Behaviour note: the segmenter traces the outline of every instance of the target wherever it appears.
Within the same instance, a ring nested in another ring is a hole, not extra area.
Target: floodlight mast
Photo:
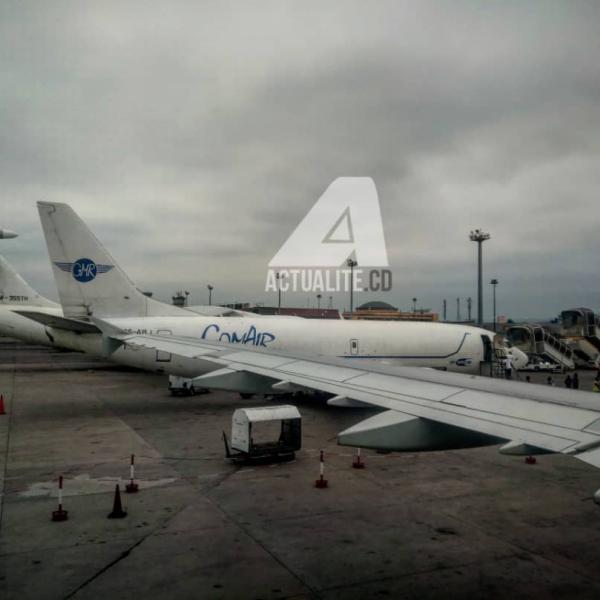
[[[354,268],[358,265],[357,261],[350,258],[346,261],[347,266],[350,267],[350,318],[352,318],[353,312],[353,295],[354,279],[353,272]]]
[[[278,301],[278,314],[281,314],[281,297],[282,293],[281,286],[281,280],[286,276],[284,273],[276,272],[275,276],[277,281]]]
[[[483,299],[482,276],[483,269],[482,268],[482,243],[490,239],[491,235],[488,233],[484,232],[480,229],[476,229],[471,231],[469,236],[471,241],[477,242],[478,246],[478,324],[481,328],[483,324]]]
[[[493,287],[493,329],[495,333],[497,329],[496,301],[496,288],[499,282],[497,278],[492,278],[494,279],[491,279],[490,283]]]

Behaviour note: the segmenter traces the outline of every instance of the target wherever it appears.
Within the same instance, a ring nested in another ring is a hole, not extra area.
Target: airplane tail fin
[[[97,317],[172,316],[182,313],[189,314],[182,309],[152,300],[139,291],[109,253],[70,206],[66,204],[58,203],[38,202],[38,208],[56,283],[65,317],[85,319],[93,315]]]
[[[0,304],[6,304],[27,306],[48,307],[56,307],[57,304],[37,293],[14,269],[1,255],[0,257]]]

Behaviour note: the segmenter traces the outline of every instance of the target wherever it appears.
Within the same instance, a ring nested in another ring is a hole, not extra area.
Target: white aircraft
[[[47,345],[55,345],[44,326],[15,312],[26,308],[48,316],[62,316],[62,309],[60,305],[38,294],[10,265],[4,258],[0,255],[0,335],[20,339],[34,344]]]
[[[164,351],[145,352],[127,345],[111,345],[109,337],[103,340],[93,318],[109,319],[121,331],[169,336],[194,336],[201,340],[218,342],[238,347],[251,347],[283,352],[296,352],[342,358],[351,363],[376,360],[389,364],[422,366],[476,373],[493,350],[493,333],[475,327],[436,323],[414,322],[385,322],[330,320],[311,320],[294,317],[259,317],[245,313],[232,317],[208,317],[195,314],[191,311],[163,304],[145,296],[137,289],[110,255],[71,208],[64,204],[39,202],[38,207],[64,315],[50,323],[46,315],[27,310],[27,316],[49,326],[53,337],[60,344],[87,352],[110,354],[112,360],[129,365],[186,377],[195,377],[213,369],[213,364],[204,369],[194,360]],[[271,388],[255,377],[222,374],[218,379],[213,378],[207,387],[250,393],[273,392]],[[525,365],[526,357],[516,357]]]
[[[18,237],[18,234],[12,231],[5,229],[0,229],[0,239],[9,239]]]
[[[80,351],[82,345],[76,341],[78,336],[61,336],[61,328],[68,325],[68,321],[64,319],[61,305],[41,295],[28,284],[0,254],[0,336],[15,338],[34,344],[53,346]],[[202,314],[214,316],[227,316],[234,317],[243,313],[242,311],[232,310],[224,307],[200,305],[185,307],[185,310],[195,314]],[[92,353],[101,354],[101,340],[98,336],[94,344],[91,337],[85,344]],[[77,331],[81,333],[84,328],[87,332],[98,334],[98,328],[77,324]],[[179,311],[177,307],[166,305],[170,310]],[[31,319],[32,315],[36,315],[37,320]]]

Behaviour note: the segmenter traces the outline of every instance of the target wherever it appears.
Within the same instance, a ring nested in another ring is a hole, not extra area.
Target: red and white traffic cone
[[[320,474],[319,478],[315,482],[315,487],[320,488],[328,488],[328,483],[327,479],[324,479],[324,452],[321,448],[320,453]]]
[[[126,493],[136,493],[140,490],[138,484],[134,482],[134,455],[132,453],[130,463],[130,482],[126,485],[125,489]]]
[[[365,468],[365,463],[361,461],[361,451],[360,447],[358,447],[355,459],[352,464],[352,467],[356,469],[361,469]]]
[[[58,509],[52,512],[51,521],[57,522],[64,521],[68,519],[68,511],[64,510],[62,506],[63,475],[59,476],[58,499]]]
[[[0,415],[5,415],[6,413],[5,409],[4,398],[2,394],[0,394]]]

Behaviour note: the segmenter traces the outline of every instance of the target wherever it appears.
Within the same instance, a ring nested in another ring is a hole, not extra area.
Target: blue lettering
[[[264,347],[266,347],[268,343],[274,340],[275,336],[269,333],[265,332],[261,334],[261,341],[260,345]]]
[[[215,329],[215,333],[218,333],[220,330],[219,326],[215,324],[211,324],[205,328],[202,334],[201,339],[206,339],[208,333],[211,328],[213,328]]]
[[[257,343],[257,333],[256,328],[252,325],[249,330],[246,336],[246,338],[244,342],[246,344],[251,343],[254,345],[258,344]]]
[[[245,343],[246,341],[246,334],[245,334],[240,337],[239,338],[237,332],[233,332],[231,335],[231,340],[229,340],[233,343]]]
[[[267,347],[268,344],[276,339],[275,335],[268,332],[258,332],[255,326],[251,325],[247,331],[242,333],[235,331],[231,332],[221,331],[219,325],[213,323],[205,327],[201,335],[201,339],[209,339],[211,332],[215,334],[215,338],[220,342],[224,341],[228,343],[247,344],[251,344],[255,346]]]
[[[86,283],[95,279],[97,272],[97,265],[91,259],[85,258],[79,258],[73,265],[72,272],[74,279],[82,283]]]

